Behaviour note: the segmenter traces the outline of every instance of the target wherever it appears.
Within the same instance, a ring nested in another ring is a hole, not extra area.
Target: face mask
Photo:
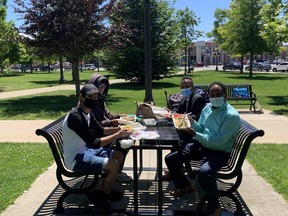
[[[191,95],[192,93],[192,92],[191,88],[184,88],[186,89],[181,89],[181,94],[185,97],[187,97]]]
[[[225,101],[224,102],[224,97],[217,97],[215,98],[210,98],[210,102],[213,106],[217,108],[223,105]]]
[[[96,100],[88,99],[86,97],[83,103],[87,108],[92,109],[96,103]]]

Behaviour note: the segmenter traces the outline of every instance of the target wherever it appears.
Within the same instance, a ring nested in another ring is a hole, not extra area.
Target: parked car
[[[279,63],[278,65],[273,66],[272,71],[274,72],[281,71],[285,72],[286,70],[288,73],[288,62],[281,62],[283,63]]]
[[[52,71],[54,70],[54,67],[50,65],[51,66],[47,65],[43,65],[45,66],[40,66],[39,69],[39,71],[49,71],[49,67],[51,72]]]
[[[231,62],[229,63],[225,63],[223,66],[223,71],[228,70],[226,69],[231,70],[240,70],[241,68],[241,63],[237,62]]]
[[[256,62],[252,64],[252,70],[255,71],[263,71],[263,70],[267,71],[267,72],[271,70],[271,65],[266,63],[260,62]],[[244,68],[246,69],[244,70],[249,71],[250,65],[249,65]]]
[[[202,62],[193,62],[192,66],[193,65],[195,67],[203,67],[204,65],[204,63]]]
[[[258,59],[254,61],[257,63],[268,63],[269,65],[269,60],[267,59]]]
[[[85,70],[95,70],[96,68],[95,64],[85,64],[81,67]]]

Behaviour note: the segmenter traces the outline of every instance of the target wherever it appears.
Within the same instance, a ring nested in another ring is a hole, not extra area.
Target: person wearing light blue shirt
[[[194,142],[187,144],[184,150],[170,153],[165,157],[165,161],[175,185],[175,190],[170,192],[171,195],[177,197],[181,196],[187,193],[191,193],[195,191],[193,185],[189,182],[181,168],[184,163],[190,160],[200,160],[204,159],[199,170],[198,180],[208,199],[208,206],[209,214],[215,216],[221,215],[221,210],[218,199],[218,193],[216,179],[216,174],[223,166],[227,164],[234,141],[240,129],[241,123],[239,114],[236,109],[231,106],[227,101],[226,87],[221,82],[214,82],[209,85],[208,91],[210,99],[210,103],[207,104],[202,111],[199,119],[197,122],[190,118],[191,126],[192,127],[184,129],[184,131],[194,137]]]

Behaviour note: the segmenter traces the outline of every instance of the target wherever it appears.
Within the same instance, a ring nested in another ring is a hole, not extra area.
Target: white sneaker
[[[132,181],[132,177],[128,176],[125,172],[121,171],[118,175],[116,179],[120,182],[124,182],[124,183]]]

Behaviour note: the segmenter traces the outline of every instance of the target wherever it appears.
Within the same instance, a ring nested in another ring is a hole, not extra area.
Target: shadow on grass
[[[36,119],[40,119],[46,116],[48,116],[53,119],[55,119],[67,113],[71,108],[77,104],[78,99],[73,95],[55,95],[47,96],[37,96],[26,98],[21,98],[6,100],[1,101],[0,115],[7,118],[16,119],[26,119],[25,116],[29,116],[33,115]]]
[[[288,105],[287,107],[288,101],[288,96],[269,96],[268,99],[269,97],[272,101],[273,102],[269,103],[270,105],[279,106],[285,104],[286,104],[287,109],[286,107],[286,109],[281,108],[283,109],[274,109],[273,111],[277,114],[287,116],[288,114]]]

